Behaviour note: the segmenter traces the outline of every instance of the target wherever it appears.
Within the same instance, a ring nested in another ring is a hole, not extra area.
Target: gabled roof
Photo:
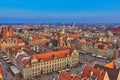
[[[64,71],[60,73],[58,79],[59,80],[81,80],[80,77],[75,74],[68,74],[68,73]]]
[[[111,61],[111,62],[105,65],[105,67],[112,68],[110,69],[115,69],[115,65],[114,61]]]
[[[70,74],[69,74],[65,72],[61,72],[59,76],[59,79],[57,80],[70,80],[71,78]]]
[[[119,74],[119,70],[115,70],[101,65],[97,64],[95,64],[94,68],[102,70],[107,71],[108,75],[110,80],[117,80],[118,74]]]
[[[102,70],[96,69],[92,67],[88,66],[85,66],[85,67],[82,73],[81,78],[81,79],[85,78],[89,78],[89,79],[94,75],[97,79],[98,80],[103,80],[106,72]]]

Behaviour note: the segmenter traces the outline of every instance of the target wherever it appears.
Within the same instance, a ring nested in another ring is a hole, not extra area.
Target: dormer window
[[[53,55],[53,59],[57,59],[57,56],[55,55]]]
[[[45,60],[41,59],[40,58],[40,62],[43,62]]]
[[[35,55],[34,57],[33,55],[31,63],[37,62],[38,61]]]
[[[68,53],[67,55],[66,53],[66,57],[69,57]]]

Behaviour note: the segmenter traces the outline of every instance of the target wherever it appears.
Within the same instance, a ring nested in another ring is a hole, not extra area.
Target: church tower
[[[9,33],[9,37],[12,37],[13,35],[13,30],[12,26],[9,26],[8,29]]]
[[[2,27],[2,38],[6,38],[14,36],[13,35],[13,29],[10,25],[7,29],[7,27]]]
[[[59,30],[59,35],[58,33],[59,37],[59,47],[64,47],[65,44],[64,43],[63,34],[64,36],[64,31],[63,30]]]
[[[6,27],[2,27],[2,38],[6,38],[7,37],[7,33],[5,32],[7,32],[7,28]]]

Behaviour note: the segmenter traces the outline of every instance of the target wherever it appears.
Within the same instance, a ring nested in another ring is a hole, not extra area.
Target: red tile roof
[[[111,31],[114,32],[120,32],[120,26],[116,28],[112,28]]]
[[[20,39],[18,39],[17,42],[20,43],[25,43]]]
[[[70,55],[71,53],[71,49],[65,49],[67,50],[62,50],[50,52],[47,53],[37,54],[32,55],[38,59],[38,60],[42,59],[46,61],[53,60],[53,56],[56,56],[58,58],[63,58],[67,56],[65,55]]]
[[[91,73],[92,71],[94,76],[95,75],[97,79],[98,80],[103,80],[105,75],[105,71],[97,69],[94,68],[89,66],[85,66],[85,67],[82,73],[81,78],[81,79],[87,77],[85,78],[90,78],[91,77]]]
[[[70,74],[69,74],[65,72],[61,72],[59,76],[59,79],[57,80],[71,80],[71,78]]]
[[[62,72],[61,72],[58,78],[58,80],[81,80],[80,77],[75,74],[71,74],[71,75],[64,71]]]
[[[10,50],[15,51],[16,51],[22,48],[23,47],[29,47],[31,45],[25,45],[21,46],[17,46],[10,48]]]
[[[38,40],[39,38],[36,36],[32,36],[33,41],[34,40]]]
[[[106,71],[108,74],[109,79],[112,80],[117,80],[117,79],[119,75],[119,69],[115,70],[117,69],[113,69],[103,66],[104,65],[95,64],[94,68]]]
[[[22,63],[24,68],[27,66],[25,65],[30,65],[32,63],[28,60],[23,60]]]
[[[14,41],[20,43],[24,43],[23,40],[17,38],[13,38]]]

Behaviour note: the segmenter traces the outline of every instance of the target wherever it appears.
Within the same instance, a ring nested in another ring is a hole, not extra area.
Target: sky
[[[73,22],[76,23],[120,23],[120,0],[1,0],[0,3],[0,23],[58,23],[56,22],[69,23]]]

